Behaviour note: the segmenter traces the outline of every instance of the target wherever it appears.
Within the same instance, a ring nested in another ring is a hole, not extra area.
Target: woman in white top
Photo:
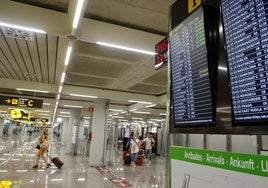
[[[133,137],[130,142],[131,159],[131,164],[134,168],[135,167],[137,159],[137,155],[139,151],[139,139],[137,138],[137,134],[134,134]]]

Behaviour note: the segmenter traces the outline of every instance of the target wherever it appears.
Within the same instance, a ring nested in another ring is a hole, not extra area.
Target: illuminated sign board
[[[36,122],[47,123],[48,121],[48,119],[46,118],[31,118],[30,120],[34,122]]]
[[[42,108],[43,102],[43,100],[37,99],[33,99],[21,97],[14,97],[0,96],[0,105],[6,105],[20,107],[38,108]]]
[[[22,109],[12,109],[10,113],[10,117],[14,119],[25,120],[31,119],[30,118],[30,112],[28,110]]]
[[[167,37],[165,38],[157,44],[155,46],[155,54],[156,52],[155,59],[155,69],[158,69],[166,65],[167,65],[168,59],[168,54],[167,56],[168,48],[168,41]]]

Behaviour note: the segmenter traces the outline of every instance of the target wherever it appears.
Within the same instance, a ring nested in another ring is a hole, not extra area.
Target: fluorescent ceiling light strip
[[[70,112],[58,112],[61,114],[70,114]]]
[[[28,91],[36,92],[43,93],[49,93],[49,91],[41,90],[28,89],[24,88],[18,88],[15,90]]]
[[[37,115],[44,116],[49,116],[51,114],[39,114]]]
[[[43,112],[50,113],[52,111],[46,110],[34,110],[37,112]]]
[[[120,119],[121,117],[121,119],[125,117],[121,116],[113,116],[113,118],[117,118]]]
[[[10,24],[2,22],[0,22],[0,26],[9,27],[19,29],[33,32],[45,34],[46,32],[46,31],[38,29],[28,27],[17,25]]]
[[[115,109],[109,109],[109,111],[119,112],[123,112],[123,110]]]
[[[134,103],[147,104],[153,104],[150,102],[140,101],[132,100],[128,100],[128,102]]]
[[[141,114],[150,114],[150,112],[146,112],[138,111],[134,111],[134,113]]]
[[[70,94],[70,96],[84,97],[89,98],[99,98],[96,96],[85,95],[77,94]]]
[[[28,172],[28,170],[16,170],[16,172]]]
[[[60,94],[58,94],[57,97],[58,101],[60,98]]]
[[[61,83],[63,83],[64,82],[66,73],[64,72],[63,71],[61,78]]]
[[[61,93],[63,88],[64,87],[60,86],[59,89],[58,93]]]
[[[166,114],[164,113],[160,113],[160,115],[166,116]]]
[[[142,118],[133,117],[130,119],[142,120],[144,119]]]
[[[51,181],[56,182],[63,181],[63,179],[59,179],[61,178],[57,179],[51,179]]]
[[[129,111],[131,112],[136,111],[138,109],[133,109],[131,110]]]
[[[85,178],[79,178],[76,180],[81,181],[85,181]]]
[[[154,104],[146,106],[146,108],[148,108],[156,106],[156,104]]]
[[[50,103],[43,103],[43,105],[50,105]]]
[[[69,118],[70,116],[63,115],[59,115],[57,116],[62,117]]]
[[[9,111],[0,111],[0,113],[7,113]]]
[[[63,63],[67,66],[69,63],[70,58],[72,49],[72,46],[68,46],[65,59],[65,63]]]
[[[82,8],[84,1],[85,0],[78,0],[77,6],[76,9],[74,18],[72,27],[75,29],[77,28],[79,20],[81,14]]]
[[[128,120],[123,119],[119,119],[118,121],[127,122]]]
[[[129,51],[141,53],[151,55],[157,55],[155,54],[157,53],[148,51],[132,48],[123,46],[111,44],[103,42],[96,42],[97,44],[110,47],[124,50]]]
[[[65,107],[78,108],[85,108],[82,106],[70,105],[64,105]]]

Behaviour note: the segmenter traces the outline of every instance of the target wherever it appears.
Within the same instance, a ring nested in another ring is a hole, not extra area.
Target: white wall
[[[231,138],[231,146],[232,152],[239,152],[244,153],[257,154],[257,136],[255,135],[249,136],[251,135],[232,135]]]
[[[214,150],[222,151],[226,151],[227,150],[226,146],[227,138],[226,140],[226,135],[207,135],[207,149]]]
[[[204,135],[202,134],[189,134],[188,137],[188,147],[200,148],[204,148]]]

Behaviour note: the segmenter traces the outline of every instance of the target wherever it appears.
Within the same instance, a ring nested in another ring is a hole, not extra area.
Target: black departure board
[[[232,98],[233,120],[234,125],[242,123],[255,122],[266,120],[268,120],[268,42],[268,0],[221,0],[222,8],[224,31],[228,62]]]
[[[211,87],[209,74],[207,52],[204,24],[203,8],[200,7],[178,25],[171,30],[169,34],[170,50],[171,76],[172,85],[173,105],[175,124],[176,127],[185,126],[212,125],[214,122]]]

